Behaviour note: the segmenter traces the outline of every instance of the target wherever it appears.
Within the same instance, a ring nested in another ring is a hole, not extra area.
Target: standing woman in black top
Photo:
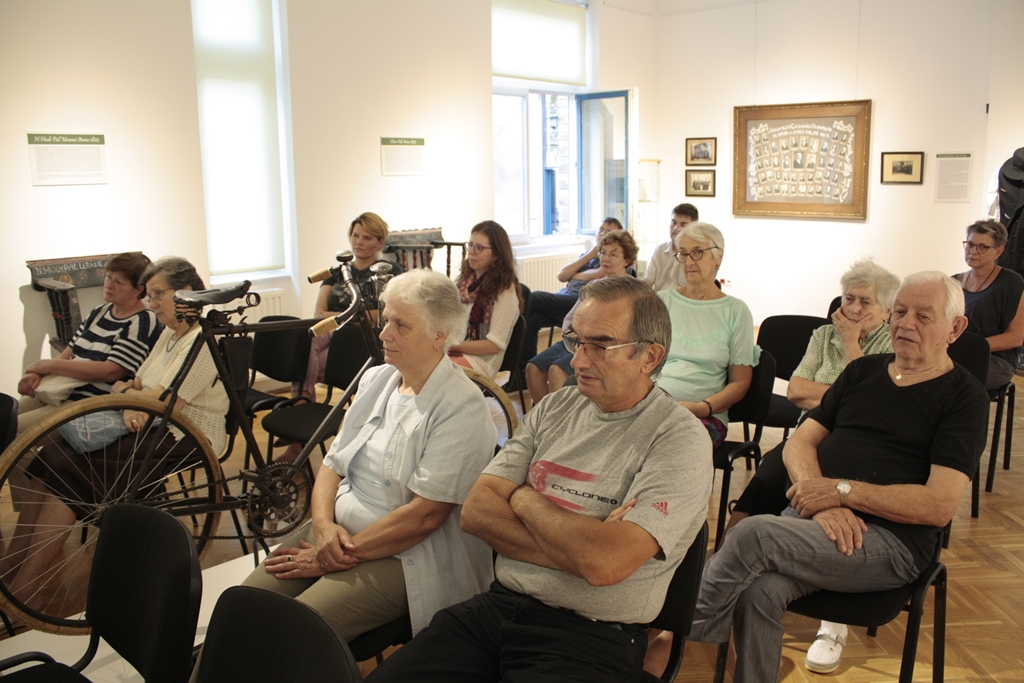
[[[963,288],[966,304],[965,314],[969,321],[968,330],[987,338],[992,353],[986,385],[987,390],[997,389],[1010,381],[1016,370],[1020,348],[1024,342],[1024,279],[1017,273],[997,265],[996,261],[1003,252],[1007,241],[1007,231],[999,221],[985,220],[976,222],[967,228],[967,234],[964,242],[965,260],[970,270],[954,276]]]

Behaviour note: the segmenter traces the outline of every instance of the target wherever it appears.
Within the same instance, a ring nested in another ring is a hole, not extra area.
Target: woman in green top
[[[719,446],[727,434],[728,408],[743,398],[751,383],[754,367],[759,361],[760,349],[754,345],[752,315],[744,302],[723,292],[717,285],[716,278],[724,253],[724,236],[715,226],[699,221],[690,224],[675,237],[675,258],[680,264],[686,282],[677,289],[657,292],[668,308],[672,322],[672,343],[665,366],[659,379],[659,386],[703,422],[711,437],[714,448]]]

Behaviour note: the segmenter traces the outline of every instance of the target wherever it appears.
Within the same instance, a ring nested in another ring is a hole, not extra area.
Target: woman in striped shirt
[[[18,430],[23,432],[56,411],[58,407],[45,404],[35,397],[35,390],[44,376],[52,374],[73,378],[82,382],[72,393],[68,400],[75,400],[108,393],[113,382],[133,377],[153,346],[162,328],[155,315],[144,303],[145,289],[139,282],[151,260],[140,252],[118,254],[108,262],[104,288],[104,304],[94,308],[76,332],[68,346],[57,358],[38,361],[30,365],[18,386],[18,391],[22,396],[19,402]]]

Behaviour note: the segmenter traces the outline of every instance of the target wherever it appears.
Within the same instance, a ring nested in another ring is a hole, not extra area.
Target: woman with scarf
[[[466,256],[456,283],[463,303],[470,308],[469,322],[465,341],[451,347],[449,354],[456,363],[474,369],[493,379],[499,370],[515,324],[523,308],[522,293],[515,270],[512,248],[507,234],[501,225],[493,221],[484,221],[475,226],[466,245]]]

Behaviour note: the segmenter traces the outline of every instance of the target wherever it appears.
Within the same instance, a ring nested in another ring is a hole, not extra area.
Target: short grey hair
[[[709,244],[719,249],[720,255],[724,254],[725,242],[724,237],[719,229],[712,224],[702,221],[695,221],[686,226],[677,236],[675,240],[674,245],[679,249],[679,244],[683,237],[689,237],[698,242],[705,244]]]
[[[994,220],[979,220],[967,227],[966,234],[968,238],[973,234],[987,235],[992,237],[994,241],[994,248],[998,248],[1006,245],[1008,241],[1008,232],[1005,226],[1001,222]]]
[[[664,303],[646,283],[633,277],[615,277],[593,281],[580,291],[579,298],[581,302],[589,298],[605,302],[617,301],[624,298],[631,300],[633,313],[629,331],[630,341],[642,342],[635,346],[632,358],[636,358],[651,342],[662,345],[666,350],[666,355],[652,373],[650,378],[657,379],[667,359],[667,352],[670,348],[672,336],[671,320],[667,308]]]
[[[955,319],[964,315],[965,307],[965,300],[961,285],[955,280],[946,274],[939,271],[925,271],[908,275],[903,282],[899,290],[911,285],[926,285],[938,282],[945,288],[946,298],[944,305],[944,312],[948,322],[952,324]]]
[[[399,302],[414,308],[418,312],[431,334],[441,333],[446,335],[444,346],[445,351],[465,338],[468,326],[469,308],[462,303],[458,288],[450,279],[441,273],[424,269],[414,269],[397,276],[390,280],[379,297],[382,305],[389,301]]]
[[[855,262],[847,272],[841,277],[840,281],[843,297],[847,294],[852,287],[874,287],[877,301],[883,310],[891,309],[896,293],[900,286],[900,278],[877,264],[870,257]]]
[[[148,282],[158,274],[162,274],[170,289],[177,291],[189,286],[194,291],[200,291],[206,289],[203,281],[192,264],[184,258],[175,256],[167,256],[152,263],[147,267],[140,280],[139,284],[145,287]]]

